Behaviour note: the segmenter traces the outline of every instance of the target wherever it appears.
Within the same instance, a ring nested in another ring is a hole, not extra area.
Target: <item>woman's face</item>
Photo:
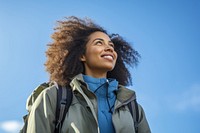
[[[85,74],[88,75],[96,77],[106,77],[107,72],[112,70],[114,68],[117,58],[117,54],[115,50],[114,49],[114,45],[110,39],[108,35],[102,32],[97,31],[97,32],[92,33],[89,37],[89,40],[86,45],[86,49],[85,53],[81,58],[81,60],[84,64],[85,70]]]

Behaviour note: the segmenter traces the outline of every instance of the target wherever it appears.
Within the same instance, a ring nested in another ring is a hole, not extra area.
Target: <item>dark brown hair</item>
[[[62,21],[59,21],[54,33],[52,35],[53,42],[49,44],[49,46],[46,52],[47,60],[45,64],[47,72],[49,72],[51,81],[55,81],[61,85],[67,85],[75,75],[82,73],[84,73],[84,66],[80,59],[81,55],[83,55],[85,51],[89,35],[97,31],[103,32],[109,36],[115,45],[115,49],[118,55],[117,61],[115,66],[113,70],[108,72],[107,78],[115,78],[120,84],[125,85],[131,84],[131,75],[127,67],[128,66],[133,66],[137,64],[139,55],[138,52],[133,49],[129,43],[124,40],[121,36],[114,34],[109,35],[106,30],[101,27],[93,22],[89,19],[82,19],[72,16]]]

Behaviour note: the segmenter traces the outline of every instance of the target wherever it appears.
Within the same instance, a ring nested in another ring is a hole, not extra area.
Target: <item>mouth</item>
[[[111,54],[105,54],[101,56],[102,58],[112,61],[114,60],[114,56]]]

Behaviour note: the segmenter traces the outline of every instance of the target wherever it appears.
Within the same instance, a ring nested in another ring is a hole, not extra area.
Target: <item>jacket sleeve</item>
[[[138,104],[139,110],[139,118],[138,129],[138,133],[151,133],[151,131],[148,123],[146,118],[145,113],[141,105]]]
[[[30,116],[29,114],[28,122],[27,133],[53,133],[54,131],[55,126],[54,123],[55,118],[56,104],[56,98],[57,94],[56,89],[47,89],[42,92],[41,93],[37,98],[31,109]]]

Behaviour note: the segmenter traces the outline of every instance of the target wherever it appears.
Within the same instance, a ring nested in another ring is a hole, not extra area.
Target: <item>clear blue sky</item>
[[[0,92],[0,133],[17,132],[18,126],[22,121],[22,116],[26,114],[25,105],[26,99],[35,87],[39,84],[48,81],[48,76],[43,65],[46,59],[45,54],[46,46],[51,40],[50,36],[53,32],[57,20],[61,20],[66,16],[74,15],[80,17],[89,17],[109,31],[111,33],[119,33],[136,48],[142,57],[138,66],[131,70],[133,77],[133,86],[129,86],[136,91],[138,100],[145,109],[146,115],[153,133],[200,133],[200,128],[199,124],[200,120],[200,1],[196,0],[127,0],[123,1],[111,0],[54,0],[43,1],[35,0],[31,2],[23,0],[19,1],[4,0],[0,0],[0,79],[1,83]]]

